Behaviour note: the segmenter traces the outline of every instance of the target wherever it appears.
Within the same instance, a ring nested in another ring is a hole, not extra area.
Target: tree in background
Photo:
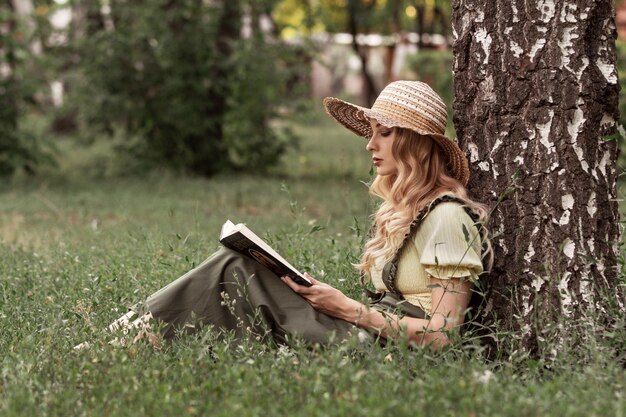
[[[86,127],[110,133],[120,129],[128,136],[138,138],[130,141],[122,148],[136,157],[170,165],[176,169],[203,176],[230,169],[253,169],[257,171],[276,162],[289,143],[289,138],[281,135],[269,124],[281,108],[294,108],[294,102],[300,98],[297,89],[288,89],[288,81],[297,73],[307,71],[298,61],[299,48],[282,43],[262,27],[262,16],[274,6],[275,1],[229,0],[208,3],[200,0],[147,0],[140,2],[109,1],[110,10],[103,14],[101,8],[93,15],[99,0],[80,0],[81,16],[87,17],[78,21],[74,33],[91,33],[87,38],[76,37],[74,47],[79,61],[75,67],[78,71],[71,100]]]
[[[35,93],[42,82],[33,70],[34,62],[41,51],[41,46],[37,38],[32,17],[29,13],[32,8],[32,2],[10,1],[0,4],[0,176],[8,176],[21,169],[28,173],[33,173],[41,163],[50,163],[51,159],[49,154],[35,137],[20,127],[20,119],[24,114],[28,102],[33,102]]]
[[[325,31],[331,33],[349,33],[352,39],[351,47],[360,64],[360,70],[363,83],[363,102],[367,105],[372,105],[382,86],[376,85],[370,66],[371,46],[362,41],[367,34],[387,35],[383,82],[388,83],[395,79],[393,68],[399,44],[409,44],[406,32],[415,32],[419,34],[417,47],[421,49],[430,46],[423,41],[431,34],[438,34],[448,37],[450,30],[449,18],[451,13],[449,1],[445,0],[282,0],[276,10],[275,17],[283,33],[287,36],[298,34],[307,36],[316,31]]]
[[[470,156],[472,175],[469,186],[472,193],[495,209],[490,226],[494,235],[495,263],[491,276],[490,312],[507,327],[518,331],[527,350],[541,354],[555,354],[564,335],[578,327],[598,332],[612,323],[611,312],[624,312],[624,290],[618,274],[619,217],[616,190],[617,143],[615,139],[619,85],[616,71],[614,6],[611,0],[588,2],[565,0],[551,2],[510,0],[453,0],[453,26],[457,35],[454,47],[455,128],[461,144]],[[499,205],[497,201],[514,180],[514,192]],[[573,333],[595,337],[597,333]]]

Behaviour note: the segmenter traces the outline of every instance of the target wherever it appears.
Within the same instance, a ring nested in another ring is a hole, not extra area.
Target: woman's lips
[[[373,165],[377,166],[381,166],[379,165],[381,164],[383,160],[379,158],[373,158]]]

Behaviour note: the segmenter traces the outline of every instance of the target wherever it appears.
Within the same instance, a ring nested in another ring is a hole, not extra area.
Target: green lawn
[[[274,415],[439,416],[622,416],[626,414],[626,373],[610,347],[589,338],[579,350],[558,349],[556,359],[546,364],[518,354],[506,359],[486,360],[479,349],[457,347],[441,353],[406,349],[402,344],[384,349],[347,344],[327,349],[279,349],[264,343],[235,344],[214,338],[216,333],[207,328],[196,337],[180,338],[159,352],[142,343],[124,349],[110,346],[103,328],[133,304],[202,261],[216,248],[220,225],[227,219],[244,222],[267,238],[293,263],[357,297],[360,292],[351,265],[359,255],[361,238],[372,204],[361,181],[368,181],[370,165],[364,141],[353,137],[318,114],[293,127],[304,137],[301,148],[286,156],[286,163],[270,176],[232,176],[202,180],[155,174],[146,178],[94,178],[94,164],[105,164],[106,146],[82,151],[62,142],[59,148],[73,151],[61,159],[61,169],[35,181],[19,181],[3,185],[0,192],[0,416],[181,416],[190,415],[233,416]],[[80,352],[72,352],[72,345],[91,339],[92,347]]]

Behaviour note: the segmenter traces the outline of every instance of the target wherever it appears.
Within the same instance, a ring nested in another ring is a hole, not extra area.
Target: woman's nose
[[[374,141],[373,135],[369,140],[366,146],[366,148],[369,152],[373,152],[375,150]]]

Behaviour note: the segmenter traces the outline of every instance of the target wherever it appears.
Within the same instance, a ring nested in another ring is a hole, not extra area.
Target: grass
[[[252,415],[483,416],[621,416],[626,414],[626,372],[613,353],[623,340],[603,344],[591,338],[583,348],[560,350],[555,361],[547,363],[520,355],[488,361],[478,348],[454,348],[437,354],[426,350],[410,350],[401,344],[382,349],[348,344],[326,349],[279,349],[264,343],[247,343],[237,346],[227,340],[217,340],[211,330],[177,340],[159,352],[142,343],[124,349],[110,346],[102,329],[131,305],[204,260],[217,246],[217,234],[225,218],[245,222],[266,236],[289,260],[354,296],[360,295],[355,275],[349,265],[359,254],[361,237],[355,230],[364,229],[372,206],[360,181],[368,179],[369,164],[363,143],[318,116],[294,128],[305,136],[301,149],[288,156],[286,164],[272,176],[217,177],[209,180],[160,175],[144,178],[91,178],[90,156],[102,162],[107,150],[71,152],[62,162],[60,170],[41,179],[2,185],[0,201],[0,362],[0,416],[25,416]],[[91,339],[94,347],[80,352],[72,352],[72,345]],[[72,172],[84,172],[83,178],[67,176]]]

